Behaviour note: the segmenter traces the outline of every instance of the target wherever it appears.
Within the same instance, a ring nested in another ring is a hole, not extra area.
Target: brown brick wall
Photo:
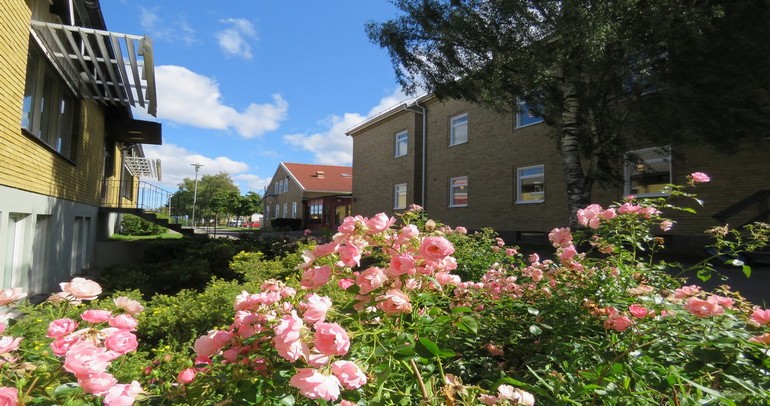
[[[525,231],[548,232],[551,228],[568,225],[566,192],[560,156],[555,139],[548,136],[549,128],[542,123],[514,130],[513,114],[500,114],[470,103],[455,100],[443,102],[433,98],[425,103],[428,110],[427,150],[426,209],[430,217],[454,226],[461,225],[473,229],[490,226],[502,232]],[[734,154],[728,155],[703,145],[672,145],[672,172],[675,183],[682,184],[689,173],[700,170],[711,175],[712,182],[698,187],[696,191],[706,204],[696,215],[674,216],[679,223],[671,233],[678,235],[703,236],[703,230],[717,224],[712,215],[758,190],[770,189],[770,140],[743,142]],[[392,213],[393,185],[410,181],[409,202],[414,195],[410,183],[417,183],[420,177],[419,163],[414,160],[411,137],[408,160],[393,159],[393,135],[403,128],[421,128],[421,116],[413,112],[403,111],[354,133],[353,184],[353,213],[369,216],[381,211]],[[544,203],[516,204],[516,168],[539,164],[545,165],[545,199]],[[449,207],[449,178],[468,175],[469,202],[467,207]],[[449,118],[462,113],[468,113],[468,143],[449,147]],[[593,189],[593,201],[605,205],[623,198],[622,187],[596,185]],[[730,222],[736,224],[758,213],[757,208],[753,208]]]
[[[0,4],[0,162],[0,184],[32,192],[95,205],[99,203],[100,190],[103,167],[104,129],[104,116],[101,106],[91,102],[83,101],[80,106],[80,120],[76,125],[78,130],[73,140],[73,160],[68,160],[23,132],[20,125],[25,82],[28,47],[30,46],[29,27],[31,13],[24,0],[3,0]]]
[[[275,217],[275,204],[279,204],[280,210],[280,214],[276,217],[282,217],[291,218],[292,201],[297,203],[297,218],[304,219],[304,214],[302,201],[303,193],[300,187],[284,169],[283,167],[279,165],[268,187],[265,200],[265,204],[270,206],[270,216],[264,218],[263,223],[266,228],[270,228],[270,220]],[[287,176],[289,177],[288,188],[287,192],[274,195],[274,184],[278,181],[284,180]],[[283,217],[283,204],[287,203],[287,214]],[[268,213],[262,213],[266,215]]]

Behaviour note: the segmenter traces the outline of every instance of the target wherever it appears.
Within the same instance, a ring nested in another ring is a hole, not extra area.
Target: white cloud
[[[239,57],[245,59],[252,59],[253,55],[251,51],[251,47],[248,41],[250,39],[257,40],[257,34],[255,29],[251,22],[245,19],[232,19],[219,20],[223,23],[229,24],[232,26],[215,34],[221,49],[227,57]]]
[[[257,137],[266,132],[276,130],[281,122],[287,118],[288,104],[279,94],[272,95],[272,103],[257,104],[253,103],[241,111],[224,104],[218,83],[213,79],[180,66],[166,65],[156,67],[155,72],[158,97],[158,118],[206,129],[227,130],[232,129],[245,138]]]
[[[146,158],[161,160],[161,167],[162,179],[160,183],[168,190],[173,191],[178,190],[178,185],[185,178],[195,179],[195,170],[192,164],[202,164],[198,173],[199,178],[205,175],[213,175],[223,172],[229,173],[235,181],[236,177],[252,176],[245,173],[250,169],[247,163],[235,161],[227,157],[209,157],[190,151],[183,147],[172,144],[165,144],[160,146],[148,145],[143,146]]]
[[[197,42],[194,29],[189,25],[184,17],[180,16],[174,19],[166,18],[161,19],[155,10],[140,7],[140,24],[147,34],[153,39],[171,42],[182,42],[188,47]]]
[[[233,178],[238,184],[243,185],[242,189],[246,189],[248,191],[253,191],[261,195],[264,191],[265,186],[273,179],[269,178],[263,178],[259,176],[251,174],[241,174],[233,177]]]
[[[333,165],[352,165],[352,139],[344,133],[349,129],[369,118],[404,102],[405,99],[410,99],[399,89],[392,94],[382,98],[365,116],[357,113],[345,113],[341,116],[333,115],[324,120],[323,124],[327,127],[327,131],[311,134],[290,134],[283,137],[285,142],[296,147],[312,152],[317,163]]]

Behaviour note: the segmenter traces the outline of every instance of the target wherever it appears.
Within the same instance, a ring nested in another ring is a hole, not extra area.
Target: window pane
[[[629,159],[626,165],[626,193],[636,195],[660,195],[669,193],[668,185],[671,183],[671,175],[670,152],[664,148],[653,148],[633,152],[634,159]]]
[[[453,145],[468,142],[468,118],[467,114],[465,114],[460,116],[452,118],[451,121],[451,126],[450,145]]]
[[[395,156],[398,157],[403,156],[407,154],[408,142],[408,135],[406,131],[396,134],[395,149]]]
[[[517,114],[517,127],[522,127],[539,123],[543,121],[543,118],[535,114],[535,112],[531,109],[529,105],[525,103],[521,103],[519,112]]]
[[[395,185],[394,194],[394,209],[402,209],[406,208],[407,202],[407,184],[399,184]]]
[[[540,202],[544,201],[544,166],[542,165],[520,168],[517,171],[518,193],[517,198],[517,202]]]
[[[450,206],[463,206],[468,204],[468,181],[467,177],[461,177],[459,178],[454,178],[450,180]]]

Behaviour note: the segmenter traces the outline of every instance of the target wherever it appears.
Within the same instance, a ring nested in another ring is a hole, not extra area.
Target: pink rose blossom
[[[563,247],[572,244],[572,236],[570,228],[555,228],[549,233],[548,237],[555,247]]]
[[[295,362],[296,361],[310,352],[308,346],[304,342],[300,340],[294,341],[274,341],[274,346],[279,355],[283,358],[291,362]]]
[[[290,380],[290,385],[298,389],[302,395],[310,399],[323,399],[329,401],[334,401],[340,396],[340,383],[337,377],[330,375],[325,375],[312,368],[299,368],[297,372]]]
[[[132,331],[136,329],[138,322],[135,318],[130,315],[126,314],[121,314],[113,317],[109,320],[108,324],[113,327],[126,330],[130,330]]]
[[[404,226],[399,232],[396,241],[399,244],[404,244],[411,240],[419,235],[419,230],[415,225],[409,224],[411,225]]]
[[[376,298],[378,302],[377,307],[389,314],[404,313],[409,313],[413,310],[408,296],[399,289],[390,289],[383,295]]]
[[[315,258],[325,257],[336,251],[339,245],[335,242],[331,242],[326,244],[318,245],[314,248],[312,253]]]
[[[105,393],[117,383],[117,379],[111,374],[105,372],[103,373],[84,376],[78,378],[78,383],[85,393],[97,395],[101,395]]]
[[[662,220],[660,224],[660,229],[665,232],[670,230],[672,228],[673,224],[673,222],[669,220]]]
[[[301,286],[310,289],[318,288],[325,285],[330,279],[332,270],[329,266],[326,265],[321,267],[313,267],[309,268],[303,273],[301,282]]]
[[[130,384],[115,384],[106,394],[104,400],[104,404],[108,406],[129,406],[133,404],[137,396],[143,393],[143,391],[138,381],[134,381]]]
[[[451,243],[446,238],[439,236],[434,236],[432,237],[426,237],[422,240],[419,251],[422,256],[428,260],[433,261],[438,261],[454,253],[454,248]]]
[[[625,202],[627,203],[623,203],[619,208],[618,206],[617,213],[620,214],[635,213],[637,212],[641,209],[640,206],[635,205],[629,202]]]
[[[114,304],[120,309],[130,315],[134,316],[140,313],[144,310],[143,306],[137,301],[124,296],[113,299]]]
[[[323,354],[331,356],[332,355],[343,355],[348,352],[350,345],[350,341],[346,331],[338,323],[324,323],[323,322],[315,324],[315,335],[314,340],[315,348]]]
[[[695,285],[687,285],[689,286],[684,286],[675,290],[674,294],[674,298],[681,299],[692,296],[698,294],[701,290],[699,286]]]
[[[194,368],[188,368],[181,371],[177,376],[177,382],[182,385],[186,385],[192,382],[197,374],[197,370]]]
[[[127,330],[120,330],[111,335],[104,341],[105,347],[109,350],[119,354],[125,354],[135,350],[138,346],[137,338],[136,335]]]
[[[63,318],[61,319],[57,319],[50,322],[48,327],[46,336],[49,338],[56,338],[63,337],[73,332],[77,328],[78,324],[77,322],[71,319],[67,318]]]
[[[528,256],[529,263],[535,263],[539,262],[540,259],[538,254],[537,253],[533,253]]]
[[[689,312],[697,317],[702,318],[715,315],[721,315],[724,311],[722,307],[719,304],[704,300],[699,299],[694,297],[691,297],[684,306]]]
[[[479,400],[482,404],[487,405],[489,406],[494,405],[498,402],[499,399],[495,396],[485,394],[481,394],[479,398]]]
[[[395,218],[389,217],[384,213],[379,213],[371,218],[366,222],[366,226],[369,228],[368,233],[372,234],[381,232],[386,230],[395,223]]]
[[[360,266],[361,254],[359,248],[354,245],[347,244],[345,245],[341,245],[338,251],[341,260],[345,265],[349,267],[356,266]]]
[[[733,308],[734,304],[734,300],[730,298],[717,295],[710,295],[707,299],[708,302],[727,308]]]
[[[50,345],[53,353],[58,356],[64,356],[69,350],[73,345],[79,341],[79,337],[64,336],[55,339]]]
[[[695,172],[689,175],[690,180],[691,179],[692,183],[706,183],[710,182],[710,177],[706,174],[702,172]]]
[[[64,282],[59,284],[63,292],[65,292],[74,297],[81,300],[92,300],[98,298],[96,297],[103,292],[99,284],[93,281],[80,277],[76,277],[70,282]]]
[[[344,388],[350,390],[358,389],[359,388],[367,383],[367,377],[359,367],[355,363],[348,361],[341,360],[332,363],[332,372],[339,380]]]
[[[355,285],[355,280],[348,278],[343,278],[338,281],[338,286],[344,290],[348,289],[351,286]]]
[[[572,246],[571,243],[569,246],[565,247],[560,251],[559,256],[562,261],[565,261],[570,260],[577,255],[577,253],[576,249],[573,244]]]
[[[454,231],[459,234],[467,234],[467,232],[468,232],[466,228],[461,226],[457,226]]]
[[[203,357],[210,357],[217,353],[233,336],[230,332],[218,330],[211,330],[208,334],[200,337],[194,342],[193,348],[197,355]]]
[[[637,318],[642,318],[646,317],[649,313],[649,310],[642,306],[637,304],[633,304],[629,306],[629,313],[633,316]]]
[[[14,406],[18,405],[18,391],[16,388],[6,387],[0,387],[0,405],[7,406]]]
[[[66,354],[64,362],[64,369],[78,377],[84,377],[93,374],[99,374],[105,372],[113,358],[112,354],[109,354],[105,348],[96,347],[91,341],[79,341],[70,347]]]
[[[770,333],[766,333],[758,336],[755,336],[749,339],[749,342],[766,345],[770,345]]]
[[[105,310],[99,310],[91,309],[85,311],[81,314],[81,318],[85,321],[92,324],[101,323],[109,321],[112,315],[111,311]]]
[[[619,332],[622,332],[629,328],[634,322],[627,316],[616,315],[612,316],[605,320],[604,326],[608,329],[612,329]]]
[[[371,292],[383,286],[387,279],[387,276],[382,269],[375,267],[371,267],[360,273],[356,278],[356,283],[360,288],[359,293],[364,294]]]
[[[279,343],[289,343],[297,341],[300,339],[302,329],[304,326],[303,320],[297,316],[296,311],[292,311],[291,314],[285,315],[281,318],[279,324],[274,327],[274,342]]]
[[[309,324],[314,324],[325,319],[327,313],[332,305],[331,299],[325,296],[321,296],[314,294],[308,294],[306,297],[304,302],[300,303],[300,308],[303,312],[302,319]]]
[[[23,339],[22,337],[0,336],[0,354],[9,353],[18,349],[20,343]]]
[[[21,290],[23,289],[16,287],[18,288],[10,288],[0,289],[0,306],[4,306],[21,299],[28,295]]]
[[[365,224],[365,220],[361,215],[353,217],[349,216],[344,219],[342,224],[338,228],[338,232],[345,234],[352,234],[358,228],[362,228]]]
[[[762,326],[770,322],[770,309],[762,309],[757,306],[755,306],[752,313],[750,317],[750,321],[752,321],[755,326]]]
[[[392,276],[398,276],[406,274],[413,275],[416,273],[415,267],[415,261],[413,257],[408,253],[403,253],[391,256],[390,266],[388,269],[388,274]]]

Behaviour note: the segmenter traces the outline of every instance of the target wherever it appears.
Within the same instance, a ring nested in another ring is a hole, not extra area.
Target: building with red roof
[[[344,166],[290,163],[281,162],[265,192],[264,226],[271,230],[287,224],[296,224],[300,227],[314,231],[326,229],[335,230],[351,212],[352,178],[352,167]]]

